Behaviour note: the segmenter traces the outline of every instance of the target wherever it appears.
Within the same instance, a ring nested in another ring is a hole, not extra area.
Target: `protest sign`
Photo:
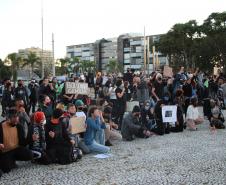
[[[88,87],[88,84],[87,83],[71,82],[66,82],[65,91],[66,94],[77,94],[88,95],[90,91]]]
[[[168,77],[172,77],[173,75],[173,71],[171,67],[165,65],[164,68],[163,72],[163,76]]]
[[[214,67],[214,75],[218,76],[220,74],[221,70],[219,67]]]
[[[162,109],[162,115],[163,121],[164,123],[171,122],[176,122],[177,120],[177,106],[170,106],[166,105],[168,106],[163,106]]]
[[[132,102],[127,102],[126,105],[126,112],[132,112],[134,106],[137,106],[135,105],[139,106],[139,101],[130,101]]]
[[[86,118],[84,117],[72,117],[70,120],[71,126],[71,130],[72,134],[74,134],[81,133],[86,131],[86,122],[85,124]]]

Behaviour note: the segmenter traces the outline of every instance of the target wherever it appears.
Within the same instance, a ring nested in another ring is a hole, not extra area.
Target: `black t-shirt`
[[[192,85],[190,84],[185,84],[182,89],[183,89],[184,92],[183,93],[185,97],[192,97]]]
[[[155,94],[157,95],[159,99],[163,99],[164,95],[164,84],[162,83],[158,83],[156,80],[153,85],[155,89]]]
[[[116,101],[116,106],[120,112],[124,111],[126,102],[125,99],[125,93],[120,99],[120,96],[119,98],[117,94],[120,93],[122,93],[122,88],[121,90],[118,86],[115,91],[117,100]]]

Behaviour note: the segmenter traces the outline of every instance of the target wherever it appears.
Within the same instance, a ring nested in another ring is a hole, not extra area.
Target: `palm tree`
[[[84,72],[88,72],[93,70],[94,72],[96,67],[96,62],[94,61],[81,61],[80,64],[79,68],[80,67],[83,73]]]
[[[30,78],[31,78],[34,71],[34,68],[35,64],[41,64],[40,58],[36,56],[36,54],[32,52],[29,52],[29,53],[26,58],[23,59],[24,63],[22,67],[30,65],[31,69],[30,67]]]
[[[6,61],[10,61],[11,63],[11,69],[13,77],[13,82],[15,83],[17,80],[17,71],[19,68],[21,61],[22,63],[22,58],[17,55],[19,54],[15,53],[12,53],[8,55],[6,59]]]
[[[121,71],[122,70],[120,64],[115,60],[110,60],[108,64],[106,65],[106,69],[107,68],[109,72],[113,73],[116,72],[117,73]]]

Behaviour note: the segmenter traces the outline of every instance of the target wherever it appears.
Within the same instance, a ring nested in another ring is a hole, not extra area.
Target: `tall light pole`
[[[55,65],[54,52],[54,35],[52,32],[52,56],[53,54],[52,58],[53,57],[52,61],[53,59],[52,64],[52,73],[54,78],[55,76]]]
[[[43,79],[44,77],[44,68],[43,53],[43,0],[41,0],[41,33],[42,43],[41,58],[41,62],[42,68],[41,66],[42,70],[42,72],[41,75]]]
[[[146,42],[145,29],[145,25],[144,28],[144,70],[146,75],[146,61],[147,63],[146,58]]]

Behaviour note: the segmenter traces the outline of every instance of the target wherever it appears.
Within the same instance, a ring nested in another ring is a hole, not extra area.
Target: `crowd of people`
[[[209,120],[211,132],[217,129],[224,129],[224,117],[221,110],[225,108],[226,102],[226,82],[224,74],[214,75],[209,75],[197,70],[193,72],[185,72],[184,67],[181,66],[179,70],[174,76],[170,77],[163,76],[161,72],[154,72],[149,76],[142,72],[130,70],[129,68],[124,75],[106,74],[97,73],[95,78],[93,74],[81,75],[69,78],[68,81],[73,82],[88,83],[89,87],[94,89],[94,99],[86,95],[76,94],[66,94],[65,86],[65,82],[60,82],[55,78],[49,79],[45,78],[38,82],[34,79],[26,86],[22,80],[18,80],[17,87],[8,79],[3,80],[4,88],[1,102],[2,106],[2,116],[4,119],[0,124],[0,174],[10,172],[12,169],[17,167],[16,161],[31,161],[32,163],[45,165],[54,163],[67,164],[80,160],[84,154],[95,153],[108,153],[115,140],[119,140],[131,141],[137,138],[148,138],[154,135],[163,135],[172,132],[181,132],[185,129],[193,131],[197,131],[197,125],[204,123],[204,117],[198,112],[198,106],[203,104],[205,117]],[[167,105],[177,105],[177,120],[174,124],[163,122],[162,113],[162,108]],[[86,121],[86,131],[82,133],[76,134],[72,133],[71,117],[84,117]],[[128,103],[134,101],[139,103],[131,111],[127,112]]]

